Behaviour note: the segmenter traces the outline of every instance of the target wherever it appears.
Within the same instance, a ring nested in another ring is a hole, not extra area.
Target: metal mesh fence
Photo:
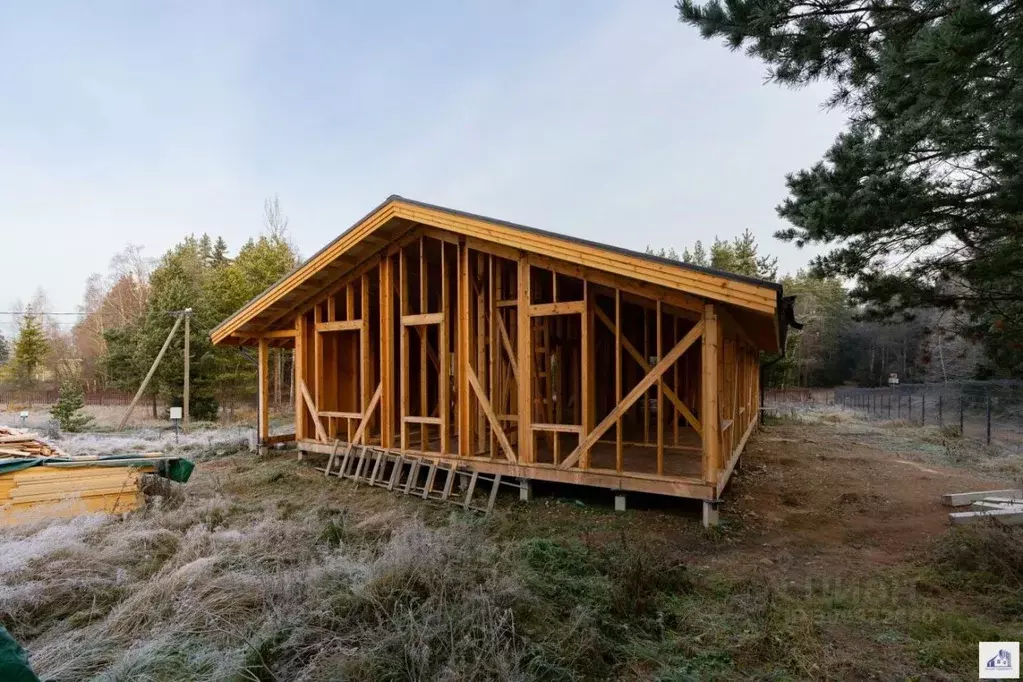
[[[866,418],[905,421],[914,424],[956,428],[966,437],[980,440],[989,445],[996,445],[1018,452],[1023,451],[1023,382],[1007,381],[964,381],[966,382],[931,384],[902,384],[890,387],[872,388],[841,387],[834,390],[834,404],[843,408],[858,411]]]

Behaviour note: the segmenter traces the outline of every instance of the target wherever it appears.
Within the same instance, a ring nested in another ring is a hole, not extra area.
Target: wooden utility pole
[[[118,432],[124,427],[153,376],[159,364],[167,350],[173,337],[182,321],[182,317],[180,314],[171,329],[164,343],[137,392],[117,428]]]
[[[187,433],[189,428],[189,403],[190,381],[190,319],[192,312],[192,308],[188,308],[183,311],[184,323],[183,364],[183,409],[182,430]]]

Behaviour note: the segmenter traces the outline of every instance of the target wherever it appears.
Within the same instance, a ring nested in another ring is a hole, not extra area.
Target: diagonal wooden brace
[[[701,337],[704,327],[704,322],[700,321],[662,358],[608,415],[597,427],[583,438],[579,444],[558,468],[562,469],[572,468],[579,459],[583,452],[591,448],[600,438],[667,370]]]
[[[681,400],[670,386],[663,386],[665,396],[672,402],[676,409],[694,429],[702,438],[702,430],[700,422],[691,411]],[[631,342],[623,335],[621,339],[622,346],[633,358],[645,372],[649,372],[652,368]],[[594,306],[595,315],[608,327],[612,334],[616,333],[616,327],[614,323],[598,306]]]

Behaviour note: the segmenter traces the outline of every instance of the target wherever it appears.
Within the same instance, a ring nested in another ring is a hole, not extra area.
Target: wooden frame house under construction
[[[393,196],[320,251],[212,331],[213,343],[258,346],[260,443],[295,440],[300,451],[330,454],[341,444],[365,444],[482,473],[602,487],[616,492],[639,491],[704,500],[705,522],[716,519],[715,506],[757,422],[760,399],[759,353],[781,351],[791,307],[779,284],[689,265]],[[268,357],[270,347],[295,348],[295,435],[270,436],[268,417]]]

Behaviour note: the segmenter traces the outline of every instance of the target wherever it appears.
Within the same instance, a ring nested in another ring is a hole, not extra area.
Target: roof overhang
[[[505,250],[530,253],[577,266],[684,293],[712,302],[728,304],[740,319],[760,322],[756,326],[773,326],[773,340],[779,347],[784,321],[780,319],[781,284],[697,266],[429,204],[391,196],[332,242],[213,329],[210,335],[214,344],[248,344],[268,333],[294,329],[294,314],[309,309],[324,290],[333,288],[377,258],[380,252],[409,232],[425,226],[499,246]],[[771,353],[775,350],[762,340],[758,345]]]

